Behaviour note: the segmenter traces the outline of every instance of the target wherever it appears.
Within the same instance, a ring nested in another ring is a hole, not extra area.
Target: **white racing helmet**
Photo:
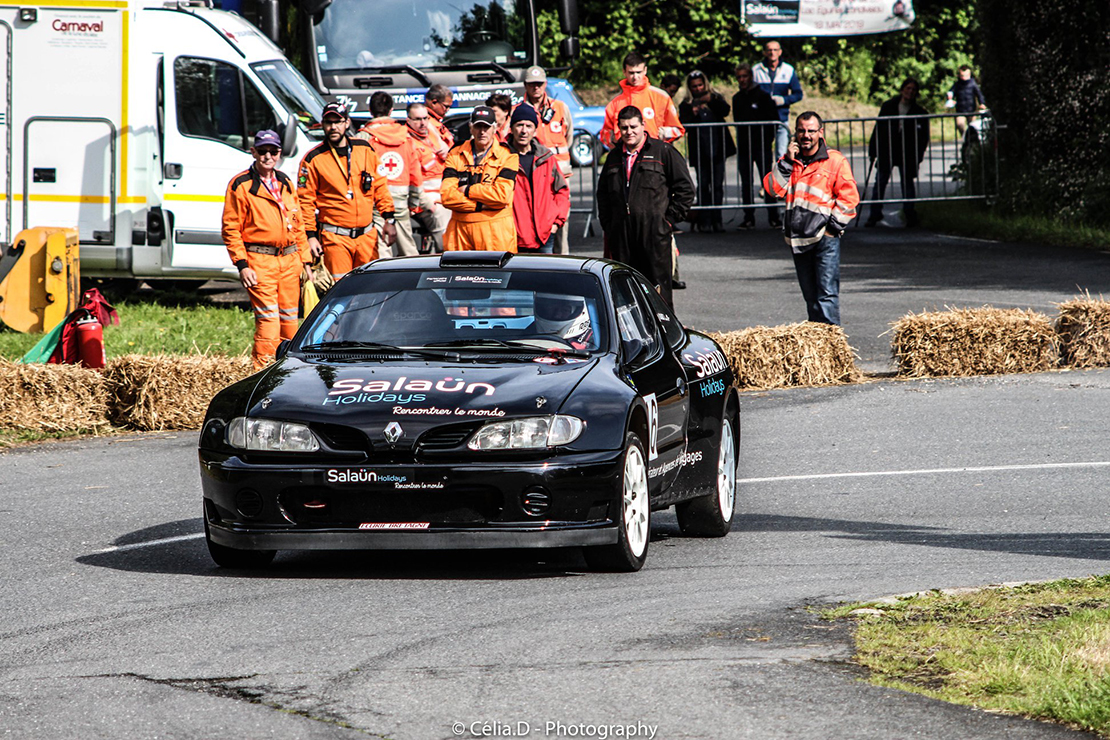
[[[591,322],[584,298],[579,296],[550,293],[536,293],[534,300],[534,328],[537,333],[553,335],[572,341],[584,342],[591,331]]]

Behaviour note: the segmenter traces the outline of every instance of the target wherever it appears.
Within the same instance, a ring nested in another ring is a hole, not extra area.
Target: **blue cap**
[[[266,146],[274,146],[281,150],[282,146],[281,139],[275,131],[266,129],[259,131],[255,134],[254,143],[255,148]]]

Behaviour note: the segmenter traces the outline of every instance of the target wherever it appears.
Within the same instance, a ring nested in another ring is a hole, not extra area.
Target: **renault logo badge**
[[[395,444],[403,434],[403,431],[399,423],[394,421],[389,423],[385,428],[384,435],[387,442],[391,445]]]

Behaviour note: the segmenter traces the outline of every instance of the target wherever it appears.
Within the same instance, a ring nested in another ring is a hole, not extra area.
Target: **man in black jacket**
[[[687,165],[679,153],[666,142],[647,136],[641,111],[633,106],[627,106],[618,113],[617,122],[621,144],[608,153],[596,189],[599,219],[605,233],[605,256],[625,263],[638,270],[656,286],[664,300],[672,307],[672,258],[671,235],[673,226],[684,219],[694,200],[694,188]]]
[[[742,203],[747,206],[753,203],[752,182],[752,166],[754,162],[760,182],[767,173],[772,163],[771,150],[780,121],[777,108],[770,95],[754,82],[751,66],[741,62],[735,71],[740,90],[732,98],[733,122],[744,124],[735,128],[736,137],[737,161],[741,182]],[[768,207],[768,220],[771,228],[781,228],[781,221],[778,207]],[[744,209],[744,216],[740,228],[745,229],[755,227],[755,209]],[[769,193],[764,195],[767,203],[774,203],[775,199]],[[768,125],[755,125],[766,121]]]
[[[729,112],[729,105],[722,95],[710,89],[708,81],[702,72],[695,70],[689,74],[686,85],[690,96],[678,106],[680,121],[684,124],[718,124],[713,126],[689,128],[687,138],[688,142],[689,162],[698,173],[698,194],[697,205],[702,206],[721,206],[724,202],[725,160],[736,153],[736,148],[724,125]],[[718,207],[710,210],[697,211],[692,221],[695,228],[704,232],[723,232],[722,212]]]
[[[929,123],[926,110],[916,102],[920,83],[913,79],[907,79],[903,84],[899,95],[885,102],[880,108],[879,117],[895,120],[877,122],[869,141],[869,158],[875,163],[877,159],[876,178],[872,199],[876,201],[882,201],[894,167],[899,169],[904,200],[903,211],[907,227],[917,226],[918,222],[913,200],[916,196],[915,182],[919,167],[929,142]],[[870,215],[864,226],[873,227],[882,220],[883,203],[876,202],[871,205]]]

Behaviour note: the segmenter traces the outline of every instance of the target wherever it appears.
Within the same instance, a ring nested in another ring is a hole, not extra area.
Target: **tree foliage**
[[[982,51],[984,93],[999,121],[1007,126],[1002,139],[1002,205],[1012,212],[1057,217],[1063,221],[1110,226],[1110,84],[1110,5],[1104,0],[1046,0],[1033,4],[1023,4],[1019,13],[1008,0],[979,0],[980,25],[992,29]]]

